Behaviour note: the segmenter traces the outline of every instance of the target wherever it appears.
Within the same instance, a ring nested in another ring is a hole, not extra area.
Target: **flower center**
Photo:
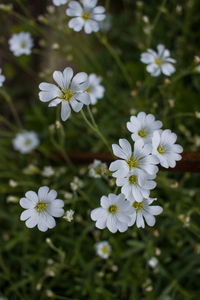
[[[74,95],[74,93],[69,89],[65,90],[67,91],[62,91],[62,99],[69,102]]]
[[[94,169],[96,174],[101,175],[102,174],[102,170],[101,165],[99,165]]]
[[[155,60],[155,64],[160,67],[163,63],[161,58],[156,58]]]
[[[26,139],[24,143],[25,146],[29,146],[31,144],[31,140],[30,139]]]
[[[158,153],[162,155],[163,154],[166,152],[166,148],[164,146],[160,145],[159,145],[157,149],[158,152],[160,152]]]
[[[103,254],[108,254],[109,252],[109,251],[108,247],[104,246],[103,246],[101,250]]]
[[[147,134],[146,130],[140,130],[138,133],[139,136],[143,138],[145,138]]]
[[[40,201],[39,201],[35,207],[35,208],[39,214],[40,213],[41,213],[46,210],[47,204],[46,202]]]
[[[134,168],[138,168],[139,167],[139,163],[138,159],[137,159],[132,156],[126,161],[130,169]]]
[[[91,15],[90,12],[85,12],[87,11],[83,12],[82,17],[85,21],[89,21],[87,20],[91,19]]]
[[[137,211],[141,210],[143,207],[143,203],[141,202],[137,202],[135,201],[132,205],[135,209]]]
[[[110,205],[108,209],[108,211],[112,214],[116,214],[118,210],[118,209],[117,205]]]
[[[92,87],[87,87],[89,88],[85,90],[86,93],[90,93],[92,89],[90,88]]]
[[[24,42],[21,43],[21,48],[24,48],[22,49],[26,48],[26,43]]]
[[[132,184],[136,184],[138,181],[138,177],[135,175],[131,175],[129,178],[129,182]]]

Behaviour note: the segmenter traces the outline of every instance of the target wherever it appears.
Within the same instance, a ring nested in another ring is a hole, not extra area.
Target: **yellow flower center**
[[[126,161],[130,169],[134,168],[138,168],[139,166],[139,161],[135,158],[132,156]]]
[[[40,201],[39,201],[35,207],[35,208],[39,214],[40,213],[41,213],[46,210],[47,204],[46,202]]]
[[[160,67],[163,63],[161,58],[156,58],[155,60],[155,64]]]
[[[26,48],[26,43],[24,42],[21,43],[21,48],[24,48],[22,49]]]
[[[87,87],[89,88],[85,90],[86,93],[90,93],[91,91],[91,87]]]
[[[118,209],[117,205],[110,205],[108,209],[108,211],[112,214],[116,214],[118,210]]]
[[[91,19],[91,15],[90,12],[85,12],[87,11],[83,12],[82,17],[85,21],[89,21],[87,20]]]
[[[158,152],[160,152],[158,153],[162,155],[163,154],[166,152],[166,148],[164,146],[160,145],[159,145],[157,149]]]
[[[74,93],[69,89],[65,91],[62,91],[62,99],[69,102],[74,95]]]
[[[25,146],[29,146],[31,144],[31,140],[30,139],[26,139],[24,143]]]
[[[135,175],[131,175],[129,178],[129,182],[132,184],[136,184],[138,181],[138,177]]]
[[[143,203],[141,202],[137,202],[135,201],[132,205],[135,209],[137,211],[141,210],[143,207]]]
[[[139,136],[143,138],[145,138],[147,134],[146,130],[140,130],[138,133]]]
[[[101,250],[103,254],[109,254],[109,250],[107,246],[103,246]]]

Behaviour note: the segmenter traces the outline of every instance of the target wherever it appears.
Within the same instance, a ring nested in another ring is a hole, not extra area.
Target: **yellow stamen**
[[[36,209],[38,213],[40,213],[46,210],[47,204],[46,202],[40,201],[39,201],[35,207],[35,209]]]
[[[138,181],[138,177],[135,175],[131,175],[129,178],[129,182],[132,184],[136,184]]]
[[[74,95],[74,93],[69,89],[65,91],[62,91],[62,99],[66,101],[70,101],[71,99]]]
[[[147,134],[146,130],[140,130],[138,133],[139,136],[143,138],[145,138]]]
[[[164,146],[160,145],[159,145],[157,149],[158,152],[160,152],[158,153],[162,155],[163,154],[166,152],[166,148]]]
[[[89,21],[87,20],[91,19],[91,15],[90,12],[85,12],[87,11],[83,12],[82,17],[85,21]]]
[[[135,209],[137,211],[141,210],[143,207],[143,203],[141,202],[137,202],[135,201],[132,205]]]
[[[138,168],[139,166],[139,161],[135,158],[132,156],[126,161],[130,169],[134,168]]]
[[[155,64],[160,67],[163,63],[161,58],[156,58],[155,60]]]
[[[102,253],[104,254],[108,254],[109,252],[109,250],[107,246],[103,246],[102,249]]]
[[[108,211],[112,214],[116,214],[118,210],[118,209],[117,205],[110,205],[108,209]]]
[[[85,90],[86,93],[90,93],[91,91],[91,87],[87,87],[89,88]]]

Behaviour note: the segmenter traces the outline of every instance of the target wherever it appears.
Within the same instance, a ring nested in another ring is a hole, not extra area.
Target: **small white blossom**
[[[124,232],[128,229],[128,225],[131,221],[134,210],[133,208],[127,200],[125,200],[125,196],[122,194],[117,195],[113,194],[109,194],[108,197],[104,196],[102,196],[100,201],[101,205],[102,206],[91,211],[91,219],[96,222],[96,227],[100,229],[103,229],[107,227],[112,233],[116,233],[119,229],[120,232]]]
[[[170,168],[168,167],[174,168],[176,164],[176,161],[179,161],[183,157],[179,154],[183,152],[183,148],[179,145],[175,143],[177,139],[177,135],[167,128],[166,130],[163,130],[155,131],[153,135],[152,142],[152,146],[153,148],[152,153],[159,159],[161,166],[165,167],[166,168]]]
[[[130,132],[132,132],[132,133],[131,137],[133,141],[139,140],[140,139],[144,141],[144,143],[151,143],[152,141],[153,132],[156,130],[160,129],[162,126],[162,122],[160,121],[156,121],[154,116],[151,114],[147,114],[143,112],[139,112],[137,116],[131,116],[130,121],[131,122],[127,122],[127,127]]]
[[[57,85],[49,83],[43,82],[39,85],[40,90],[39,97],[42,102],[50,102],[48,107],[54,107],[61,103],[61,118],[64,122],[68,119],[71,113],[71,107],[75,112],[79,112],[82,108],[84,104],[88,105],[90,102],[90,97],[85,91],[88,87],[89,82],[88,81],[88,75],[83,72],[77,73],[73,78],[73,71],[70,67],[66,67],[63,72],[57,71],[53,72],[53,78],[57,84]]]
[[[31,191],[26,192],[25,197],[20,199],[20,205],[26,210],[21,213],[20,219],[21,221],[25,221],[27,227],[30,228],[37,226],[39,230],[45,232],[49,228],[55,227],[56,223],[54,217],[62,217],[64,213],[63,208],[64,204],[63,200],[56,199],[58,193],[54,190],[49,190],[48,186],[44,186],[39,188],[38,193]]]
[[[97,103],[98,99],[99,99],[103,98],[105,90],[105,88],[100,84],[101,82],[101,77],[99,77],[95,74],[90,74],[88,77],[89,81],[89,85],[87,90],[86,91],[89,95],[90,96],[91,104],[94,105]]]
[[[72,191],[76,191],[84,186],[84,185],[83,181],[76,176],[72,179],[74,180],[70,183],[70,186],[72,190]]]
[[[69,22],[69,28],[71,28],[75,31],[78,32],[82,30],[83,27],[86,34],[90,34],[93,32],[98,32],[100,28],[100,24],[99,23],[105,19],[105,8],[102,6],[96,6],[97,4],[97,0],[82,0],[82,6],[79,2],[75,1],[71,1],[69,4],[69,8],[66,10],[66,14],[71,17],[73,17]]]
[[[151,206],[152,202],[157,199],[155,198],[146,198],[148,199],[143,199],[143,201],[142,202],[138,202],[134,200],[132,203],[132,206],[134,210],[134,213],[132,214],[132,218],[129,224],[129,226],[132,226],[136,221],[136,225],[139,229],[140,227],[144,228],[145,227],[144,218],[148,226],[152,226],[151,227],[155,225],[155,217],[153,216],[161,214],[163,210],[161,206]]]
[[[95,246],[96,251],[97,255],[104,259],[107,259],[110,255],[111,251],[111,247],[109,243],[107,241],[104,241],[97,243]]]
[[[43,169],[41,175],[42,173],[42,176],[46,177],[50,177],[54,175],[54,173],[55,173],[53,168],[51,167],[53,166],[45,166]]]
[[[121,192],[125,195],[127,200],[131,202],[133,201],[133,197],[137,202],[142,202],[144,198],[148,198],[150,193],[150,190],[154,189],[156,185],[155,181],[151,180],[156,176],[152,176],[144,172],[142,173],[137,169],[134,170],[128,173],[129,174],[122,178],[121,177],[117,178],[116,183],[117,186],[121,186],[122,187]]]
[[[10,179],[9,182],[9,186],[14,188],[18,186],[18,182],[14,181],[16,180]]]
[[[147,64],[146,70],[153,76],[156,77],[160,75],[162,73],[167,76],[169,76],[173,74],[176,70],[174,66],[172,65],[176,63],[176,59],[170,58],[170,50],[166,49],[164,45],[160,44],[157,47],[157,49],[158,53],[151,49],[147,49],[147,52],[142,53],[141,56],[141,62]]]
[[[2,73],[2,69],[0,67],[0,87],[2,87],[4,82],[6,78],[5,77]]]
[[[73,219],[74,214],[74,210],[70,209],[71,210],[67,210],[64,215],[63,217],[66,221],[71,222]]]
[[[100,160],[96,160],[96,158],[91,166],[89,166],[89,176],[93,178],[101,178],[102,175],[104,175],[107,169],[107,167],[106,163],[102,163]]]
[[[149,266],[153,268],[155,268],[156,267],[158,263],[158,259],[155,257],[153,257],[149,259],[148,262]]]
[[[119,145],[115,144],[112,145],[113,152],[115,156],[116,156],[122,159],[118,160],[117,160],[111,163],[109,169],[110,171],[115,172],[111,175],[114,177],[122,177],[126,176],[129,172],[136,169],[140,171],[142,173],[146,172],[150,175],[155,176],[158,171],[158,167],[155,165],[159,163],[159,162],[156,156],[150,154],[152,149],[151,145],[149,144],[144,144],[142,140],[137,140],[134,145],[134,151],[132,151],[132,148],[130,143],[125,139],[120,139],[119,141]]]
[[[33,45],[33,40],[29,32],[21,32],[17,34],[13,34],[11,38],[9,40],[9,45],[10,49],[13,53],[16,56],[20,56],[24,54],[26,55],[30,55]]]
[[[58,6],[66,4],[68,0],[52,0],[53,4],[56,6]]]
[[[23,154],[26,154],[37,148],[38,144],[39,146],[39,141],[38,137],[36,133],[32,131],[25,131],[22,133],[18,133],[14,139],[13,141],[13,145],[14,149],[18,151]]]

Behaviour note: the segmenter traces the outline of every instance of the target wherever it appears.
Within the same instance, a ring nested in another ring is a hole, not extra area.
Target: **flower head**
[[[0,67],[0,87],[2,87],[5,80],[5,76],[2,74],[2,70]]]
[[[133,199],[132,206],[133,210],[134,208],[134,212],[132,215],[131,221],[129,222],[129,226],[132,226],[136,221],[136,225],[139,229],[140,227],[144,228],[145,227],[144,218],[148,226],[154,226],[155,224],[155,217],[153,216],[161,214],[163,210],[161,206],[151,206],[152,202],[157,199],[155,198],[144,198],[142,202],[138,202],[134,200]]]
[[[51,167],[53,166],[45,166],[42,171],[42,176],[46,177],[50,177],[54,175],[54,173],[55,173],[53,168]]]
[[[75,31],[78,32],[82,30],[83,27],[86,34],[90,34],[93,32],[98,32],[100,28],[99,22],[103,21],[105,18],[105,8],[102,6],[96,6],[97,4],[97,0],[82,0],[82,5],[77,1],[72,1],[69,3],[69,7],[66,11],[66,14],[71,17],[73,17],[69,22],[69,28],[71,28]]]
[[[155,257],[151,257],[148,261],[149,266],[153,268],[153,269],[157,266],[158,262],[158,259]]]
[[[73,219],[74,214],[74,210],[70,209],[71,210],[67,210],[64,215],[63,217],[66,221],[71,222]]]
[[[97,103],[98,99],[99,99],[103,98],[105,90],[105,88],[100,84],[101,82],[101,78],[94,74],[90,74],[88,77],[89,81],[89,85],[86,91],[89,95],[91,100],[91,104],[93,105]]]
[[[106,241],[102,241],[100,242],[96,244],[95,243],[95,247],[97,255],[104,259],[107,259],[110,255],[111,251],[111,247],[109,243]]]
[[[26,192],[25,197],[20,199],[20,205],[25,209],[20,216],[20,220],[24,221],[26,220],[25,224],[28,228],[32,228],[37,225],[38,229],[43,232],[50,228],[55,227],[56,223],[54,217],[61,217],[64,213],[63,208],[64,204],[63,200],[56,199],[58,193],[54,190],[49,190],[48,186],[44,186],[39,188],[38,193],[31,191]]]
[[[13,145],[14,149],[18,151],[23,154],[26,154],[30,152],[35,149],[39,145],[39,141],[38,137],[36,133],[32,131],[25,131],[22,133],[18,133],[14,139],[13,141]]]
[[[104,162],[103,164],[100,160],[96,160],[96,158],[93,163],[89,168],[89,176],[95,178],[101,178],[102,175],[104,175],[107,169],[107,166]]]
[[[9,46],[11,51],[12,51],[15,56],[19,56],[23,54],[28,55],[30,56],[33,45],[33,40],[29,32],[21,32],[17,34],[13,34],[11,38],[9,40]]]
[[[92,209],[91,216],[92,220],[96,221],[96,227],[100,229],[103,229],[107,227],[112,233],[116,233],[119,229],[120,232],[124,232],[128,229],[128,225],[131,221],[131,215],[132,215],[134,211],[130,204],[126,199],[125,201],[125,196],[122,194],[117,195],[113,194],[109,194],[108,197],[104,196],[102,196],[100,201],[102,206],[93,210]]]
[[[162,73],[167,76],[169,76],[173,74],[176,70],[174,66],[172,65],[176,63],[176,59],[170,58],[170,51],[166,49],[164,45],[160,44],[157,47],[157,49],[158,53],[151,49],[147,49],[147,52],[142,53],[141,56],[141,62],[147,64],[147,70],[152,76],[156,77],[160,75]]]
[[[162,166],[166,168],[170,168],[168,167],[174,168],[176,164],[176,161],[179,161],[183,157],[179,154],[183,152],[183,148],[179,145],[175,143],[177,139],[177,135],[167,128],[166,130],[163,130],[155,131],[153,135],[152,142],[152,153],[158,158],[161,165]]]
[[[52,0],[53,4],[56,6],[60,6],[66,4],[68,0]]]
[[[79,112],[82,108],[84,104],[88,105],[90,102],[90,96],[85,91],[88,87],[88,75],[83,72],[77,73],[73,78],[73,71],[70,67],[66,67],[63,72],[57,71],[53,72],[53,77],[57,85],[44,82],[39,85],[40,90],[39,97],[42,102],[49,102],[50,100],[49,107],[56,106],[61,103],[61,118],[64,122],[68,119],[71,113],[71,107],[75,112]]]
[[[159,162],[158,160],[155,156],[150,154],[152,149],[151,145],[147,144],[144,144],[142,140],[137,140],[135,143],[133,152],[132,149],[131,144],[125,139],[120,139],[119,141],[119,145],[115,144],[112,145],[114,155],[120,158],[120,160],[115,160],[117,161],[112,162],[109,168],[110,171],[115,172],[111,175],[114,177],[122,177],[126,176],[129,172],[136,169],[143,173],[145,172],[153,176],[158,172],[158,167],[155,165]]]
[[[142,140],[145,142],[143,143],[151,143],[152,141],[153,132],[156,130],[160,129],[162,126],[162,122],[160,121],[156,121],[154,116],[151,114],[147,114],[143,112],[139,112],[137,116],[131,116],[130,121],[131,122],[127,122],[127,127],[130,132],[132,132],[131,139],[132,137],[133,141]]]

